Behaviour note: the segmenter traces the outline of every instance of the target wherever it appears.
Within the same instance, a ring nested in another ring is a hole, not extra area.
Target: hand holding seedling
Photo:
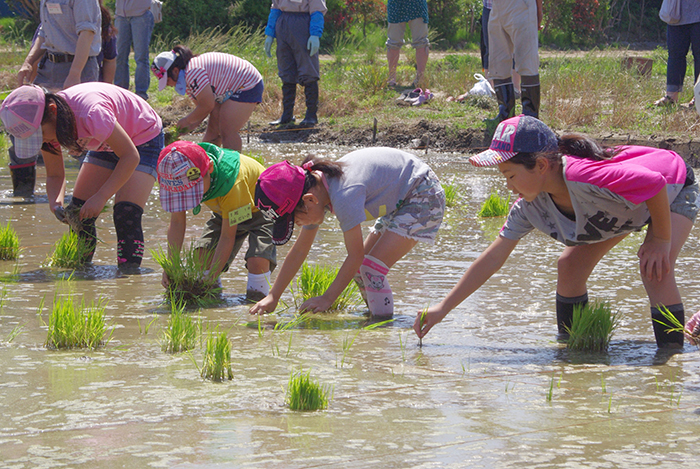
[[[444,311],[437,306],[433,306],[422,310],[417,316],[413,328],[418,337],[421,339],[429,332],[432,327],[442,321],[449,311]]]
[[[299,311],[304,312],[304,311],[313,312],[321,312],[329,310],[333,306],[333,301],[328,300],[322,296],[318,296],[307,299],[299,308]]]
[[[272,312],[276,309],[278,302],[279,301],[270,295],[268,295],[250,308],[249,314],[254,315],[260,315]]]

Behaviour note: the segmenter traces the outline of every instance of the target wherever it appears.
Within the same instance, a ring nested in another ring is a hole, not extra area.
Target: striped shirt
[[[211,87],[215,97],[216,102],[221,103],[230,98],[234,93],[254,88],[262,79],[260,72],[248,61],[230,54],[215,52],[208,52],[192,58],[187,65],[185,77],[187,94],[194,99],[207,86]]]

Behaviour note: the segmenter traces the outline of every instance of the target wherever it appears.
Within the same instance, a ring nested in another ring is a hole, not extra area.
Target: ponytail
[[[562,154],[575,156],[590,159],[596,161],[609,160],[619,152],[614,149],[604,147],[594,140],[582,134],[572,133],[563,135],[559,140],[559,149]]]
[[[179,77],[174,75],[173,70],[175,66],[180,70],[185,70],[190,60],[195,56],[191,50],[187,46],[181,45],[175,45],[172,50],[176,57],[168,70],[168,76],[176,82]]]

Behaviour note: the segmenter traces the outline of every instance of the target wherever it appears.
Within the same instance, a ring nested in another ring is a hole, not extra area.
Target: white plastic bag
[[[694,92],[695,106],[696,110],[700,115],[700,76],[694,87]]]
[[[494,96],[495,92],[492,87],[488,80],[482,75],[478,73],[474,73],[474,78],[478,80],[476,84],[469,90],[469,95],[478,96]]]
[[[151,0],[151,5],[150,9],[154,17],[154,22],[159,24],[162,20],[162,10],[163,2],[159,0]]]
[[[675,24],[679,22],[681,18],[681,0],[663,0],[659,13],[659,17],[667,24]]]

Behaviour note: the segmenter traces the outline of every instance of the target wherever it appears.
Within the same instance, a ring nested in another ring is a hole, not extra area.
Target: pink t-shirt
[[[129,91],[108,83],[94,82],[89,82],[76,85],[57,93],[66,100],[76,117],[79,145],[88,150],[111,151],[108,145],[104,143],[114,131],[115,123],[119,123],[136,146],[144,144],[157,136],[162,131],[162,120],[146,101]]]

